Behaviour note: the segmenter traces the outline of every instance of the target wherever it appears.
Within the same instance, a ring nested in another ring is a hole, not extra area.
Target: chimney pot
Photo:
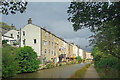
[[[44,27],[42,28],[46,30],[46,27]]]
[[[32,19],[30,18],[29,17],[28,24],[32,24]]]
[[[11,29],[14,30],[15,30],[15,25],[14,27],[12,23],[11,25]]]

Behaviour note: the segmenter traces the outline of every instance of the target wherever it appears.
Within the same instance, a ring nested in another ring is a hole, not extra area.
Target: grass
[[[85,65],[85,66],[74,73],[75,74],[70,77],[72,78],[83,78],[87,70],[92,63],[88,64]]]

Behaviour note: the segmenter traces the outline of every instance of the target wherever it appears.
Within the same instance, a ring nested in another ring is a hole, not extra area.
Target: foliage
[[[0,22],[0,28],[1,26],[3,30],[4,29],[8,31],[11,30],[11,27],[7,24],[3,22]]]
[[[51,66],[51,64],[46,64],[47,69],[49,69]]]
[[[78,56],[77,59],[78,59],[78,63],[81,63],[81,59],[82,60],[80,56]]]
[[[13,45],[18,45],[18,43],[13,43]]]
[[[90,46],[91,45],[96,45],[99,49],[99,51],[104,52],[102,53],[107,54],[109,53],[119,59],[120,59],[120,53],[119,55],[120,51],[119,52],[120,44],[120,22],[119,24],[120,20],[120,1],[118,2],[111,2],[113,3],[105,2],[80,2],[82,3],[78,2],[71,2],[70,7],[69,5],[68,12],[69,16],[68,20],[73,23],[74,30],[77,31],[79,29],[85,28],[89,28],[93,33],[94,31],[94,35],[93,35],[89,38],[93,38],[90,40],[91,42]]]
[[[61,62],[59,65],[60,66],[62,66]]]
[[[25,47],[21,47],[16,50],[17,58],[17,59],[19,62],[19,64],[18,73],[31,72],[37,71],[38,67],[39,69],[40,60],[37,59],[37,55],[36,52],[34,52],[32,48],[28,46],[23,46]]]
[[[83,63],[85,63],[85,59],[83,59]]]
[[[100,49],[98,50],[104,52],[104,54],[110,53],[112,55],[118,58],[120,58],[120,53],[119,55],[120,51],[119,52],[120,44],[120,31],[119,33],[120,26],[115,26],[111,23],[113,22],[108,22],[110,23],[105,23],[103,27],[99,29],[95,29],[99,32],[96,32],[96,34],[90,37],[94,38],[92,39],[91,40],[91,44],[94,44]],[[112,39],[111,37],[112,35]]]
[[[6,40],[2,40],[2,45],[5,44],[7,44],[7,41]]]
[[[16,70],[18,66],[18,63],[16,59],[15,60],[16,56],[15,54],[14,56],[14,51],[15,49],[11,47],[10,47],[6,46],[8,47],[2,48],[2,76],[3,78],[7,78],[15,75],[16,74]]]
[[[119,73],[120,75],[120,65],[119,61],[120,61],[119,59],[115,57],[110,54],[103,54],[100,50],[99,52],[99,48],[95,46],[94,46],[92,50],[92,54],[94,58],[95,65],[96,69],[99,73],[102,78],[111,78],[120,77]],[[101,57],[98,57],[99,56]],[[112,74],[113,73],[115,74]]]
[[[0,9],[0,13],[7,15],[10,13],[15,14],[17,13],[15,12],[20,12],[21,13],[25,12],[27,4],[28,3],[24,0],[18,1],[8,1],[2,0],[4,1],[0,1],[0,3],[2,6]]]
[[[77,78],[84,78],[84,76],[87,70],[87,67],[88,69],[91,64],[86,64],[85,66],[80,69],[76,71],[72,77]]]
[[[72,59],[71,64],[74,64],[74,61]]]
[[[68,7],[68,11],[66,12],[70,15],[69,16],[68,20],[72,22],[73,24],[74,30],[77,31],[79,29],[86,27],[88,27],[92,29],[96,29],[94,28],[99,26],[100,28],[104,22],[111,21],[111,19],[113,23],[115,20],[117,24],[120,24],[119,21],[120,23],[120,14],[119,16],[120,12],[120,2],[112,2],[111,4],[108,2],[71,2],[70,6]]]
[[[2,47],[8,47],[6,46],[10,47],[10,45],[6,43],[8,42],[6,40],[2,40]]]

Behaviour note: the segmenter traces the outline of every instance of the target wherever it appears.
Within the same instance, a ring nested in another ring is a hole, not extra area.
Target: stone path
[[[100,78],[94,67],[94,64],[92,64],[88,69],[84,77],[85,78]]]

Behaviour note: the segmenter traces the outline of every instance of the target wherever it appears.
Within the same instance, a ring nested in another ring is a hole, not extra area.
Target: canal
[[[74,75],[74,72],[78,70],[84,66],[86,66],[84,65],[88,63],[83,63],[85,64],[77,64],[65,65],[53,68],[49,69],[42,70],[32,73],[28,73],[18,74],[14,77],[17,78],[70,78],[73,73]]]

